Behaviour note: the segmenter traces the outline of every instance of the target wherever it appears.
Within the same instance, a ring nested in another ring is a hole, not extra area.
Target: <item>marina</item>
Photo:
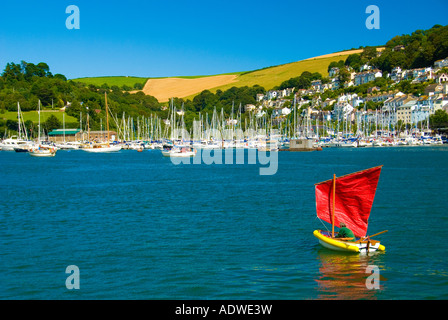
[[[243,118],[240,106],[235,114],[233,110],[227,118],[222,110],[218,113],[215,107],[210,120],[207,113],[205,117],[199,113],[199,120],[194,120],[191,128],[187,129],[183,115],[183,109],[177,109],[172,103],[167,120],[156,116],[138,118],[126,117],[124,112],[120,120],[117,114],[111,114],[107,107],[107,96],[105,92],[106,108],[106,130],[91,132],[87,113],[87,122],[78,129],[64,129],[56,129],[41,137],[40,112],[39,102],[39,115],[38,136],[33,139],[26,134],[27,130],[23,122],[19,103],[17,103],[17,116],[18,122],[17,135],[6,137],[0,142],[1,150],[8,151],[27,152],[42,143],[54,149],[76,150],[78,149],[93,153],[118,151],[122,149],[142,151],[146,149],[155,149],[162,150],[162,155],[185,156],[177,150],[190,150],[187,156],[194,156],[196,149],[256,149],[260,151],[304,151],[321,150],[325,148],[351,148],[441,145],[448,142],[447,138],[429,128],[429,121],[399,131],[389,123],[384,123],[384,116],[379,113],[373,122],[367,122],[358,117],[354,123],[345,121],[312,121],[307,117],[296,115],[296,108],[292,118],[279,123],[272,117],[250,113]],[[112,119],[116,131],[109,130],[109,115]],[[174,149],[168,153],[167,148]]]

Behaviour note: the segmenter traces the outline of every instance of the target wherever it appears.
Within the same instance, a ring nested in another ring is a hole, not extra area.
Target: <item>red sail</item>
[[[356,236],[365,236],[367,232],[368,220],[372,206],[382,166],[372,168],[336,178],[335,196],[334,225],[339,227],[340,222],[345,222],[346,226],[353,231]],[[333,180],[328,180],[315,185],[316,205],[317,216],[328,223],[332,223],[333,193]]]

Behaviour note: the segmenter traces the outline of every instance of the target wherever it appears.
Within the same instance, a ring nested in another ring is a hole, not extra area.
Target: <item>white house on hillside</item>
[[[448,82],[448,75],[445,73],[444,73],[437,75],[435,78],[435,79],[437,83]]]
[[[382,73],[380,70],[376,69],[375,70],[371,70],[359,73],[357,73],[354,77],[354,85],[358,86],[359,85],[367,83],[375,80],[376,78],[381,77],[382,77]]]

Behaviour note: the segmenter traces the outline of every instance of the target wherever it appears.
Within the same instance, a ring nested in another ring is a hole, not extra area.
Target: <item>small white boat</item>
[[[56,154],[56,150],[57,149],[49,147],[40,145],[36,148],[30,149],[29,153],[31,156],[38,157],[54,157]]]
[[[222,149],[223,144],[221,143],[223,142],[201,140],[203,141],[199,142],[192,143],[194,148],[203,149]]]
[[[166,149],[161,151],[163,156],[168,157],[194,157],[196,154],[197,150],[189,147],[178,147],[176,146],[170,149]]]
[[[334,139],[329,142],[326,144],[330,147],[347,148],[354,148],[358,146],[356,142],[348,140],[336,139]]]
[[[76,150],[80,149],[81,145],[81,143],[77,142],[62,142],[64,143],[56,144],[56,145],[59,149],[64,150]]]
[[[140,141],[131,141],[127,144],[127,148],[131,150],[138,150],[146,148],[144,142]]]
[[[85,147],[81,148],[81,150],[92,153],[103,153],[116,152],[121,150],[121,146],[119,145],[110,145],[106,143],[102,144],[95,144],[89,145]]]

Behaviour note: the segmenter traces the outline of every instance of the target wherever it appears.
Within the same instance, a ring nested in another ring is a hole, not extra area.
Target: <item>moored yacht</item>
[[[3,139],[5,140],[1,141],[0,146],[1,150],[6,151],[15,151],[16,149],[20,151],[21,149],[29,151],[28,150],[31,145],[31,142],[23,139],[21,139],[16,136],[12,136],[11,138]]]
[[[164,148],[161,152],[163,156],[168,157],[194,157],[196,154],[197,150],[190,147],[184,146],[174,146],[170,148]]]

